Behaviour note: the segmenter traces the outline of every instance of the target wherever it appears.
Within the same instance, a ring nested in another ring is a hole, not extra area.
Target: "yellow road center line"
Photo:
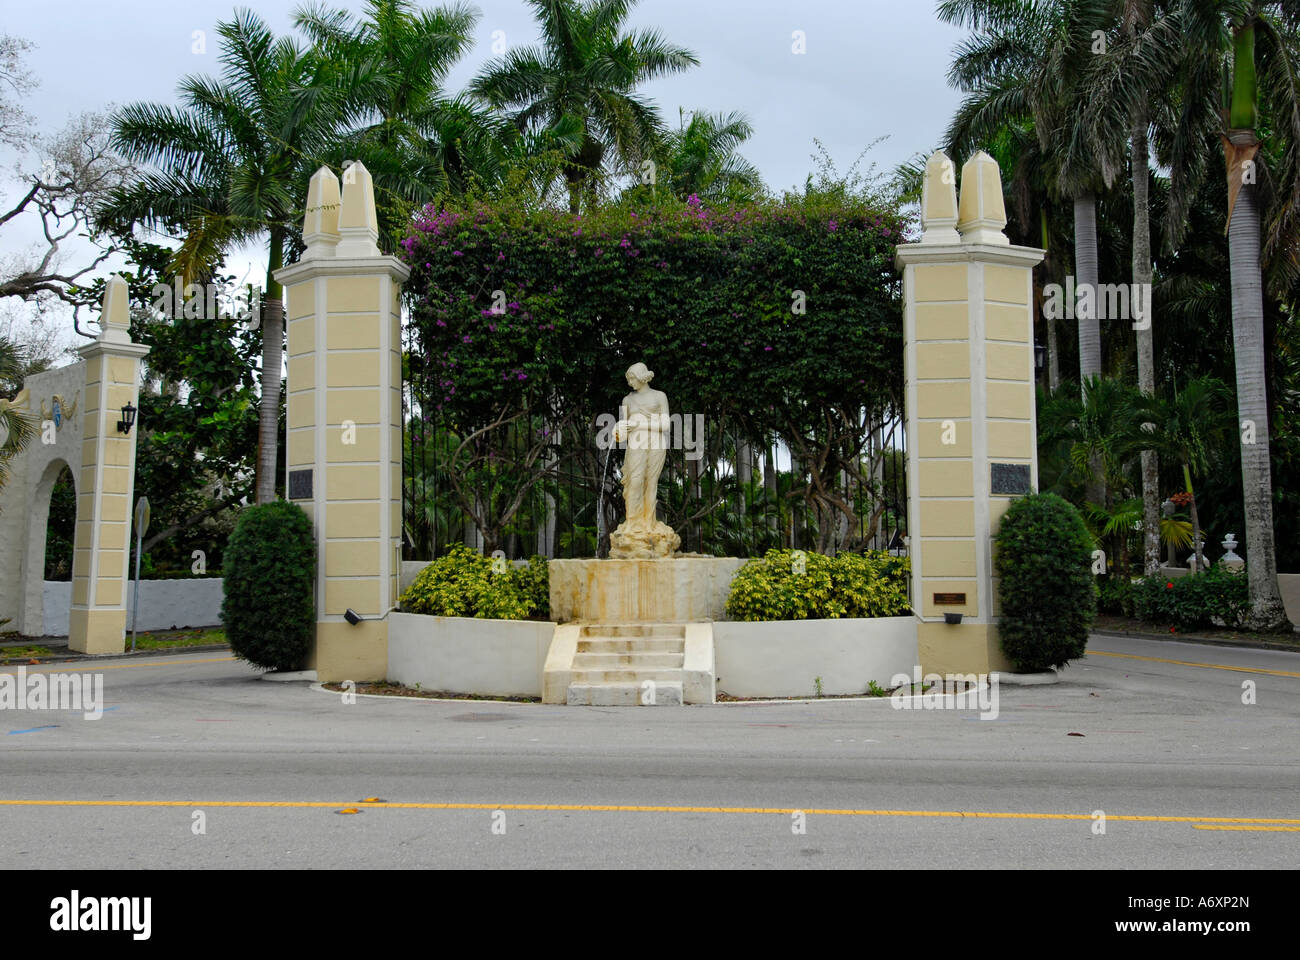
[[[80,661],[68,661],[35,665],[21,664],[10,664],[0,668],[0,674],[16,670],[18,666],[26,666],[28,674],[41,670],[60,670],[69,669],[69,672],[86,673],[95,673],[106,670],[125,669],[209,663],[231,662],[237,659],[233,657],[190,660],[175,659],[171,662],[155,662],[98,666],[92,663],[87,665]]]
[[[1198,830],[1239,831],[1263,831],[1286,832],[1300,832],[1300,827],[1294,826],[1261,826],[1239,825],[1214,825],[1200,824],[1193,828]]]
[[[97,807],[327,808],[358,807],[364,808],[440,810],[497,810],[573,812],[637,812],[748,814],[791,814],[797,811],[812,815],[881,817],[962,818],[1024,820],[1065,820],[1092,821],[1092,814],[965,811],[843,809],[650,805],[534,804],[399,802],[235,801],[98,800],[0,800],[0,806]],[[1225,818],[1186,816],[1107,815],[1107,821],[1208,824],[1284,824],[1300,826],[1300,819],[1272,818]]]
[[[1195,662],[1103,651],[1087,650],[1087,656],[1104,656],[1195,667],[1287,677],[1300,677],[1300,672],[1296,672],[1220,664]]]

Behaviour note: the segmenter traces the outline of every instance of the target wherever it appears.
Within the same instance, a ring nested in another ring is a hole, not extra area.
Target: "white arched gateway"
[[[9,461],[10,478],[0,493],[0,620],[10,620],[4,627],[32,637],[46,634],[43,598],[46,532],[52,492],[63,469],[70,470],[77,496],[72,596],[68,625],[70,649],[93,653],[121,652],[124,646],[129,529],[135,460],[135,425],[124,431],[119,425],[123,405],[138,405],[139,365],[149,348],[131,342],[128,332],[128,293],[125,281],[114,275],[105,287],[100,337],[80,349],[82,361],[30,377],[24,382],[27,410],[38,418],[38,435],[21,454]]]

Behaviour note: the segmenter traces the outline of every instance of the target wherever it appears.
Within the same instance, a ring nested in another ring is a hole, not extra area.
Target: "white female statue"
[[[680,539],[674,531],[656,518],[657,486],[669,444],[670,423],[667,396],[661,391],[648,388],[654,374],[639,361],[627,369],[626,378],[632,390],[622,401],[619,420],[615,428],[614,439],[627,446],[621,474],[627,518],[611,536],[611,558],[642,559],[669,556],[680,547]]]

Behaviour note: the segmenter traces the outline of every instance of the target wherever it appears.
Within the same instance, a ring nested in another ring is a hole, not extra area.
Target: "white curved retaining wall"
[[[137,629],[141,631],[179,629],[219,625],[223,593],[223,580],[219,578],[168,580],[140,580],[140,618]],[[44,633],[51,636],[67,636],[71,596],[71,581],[43,581]],[[128,632],[132,629],[135,591],[135,584],[132,580],[127,587],[127,614],[126,625]]]
[[[717,691],[740,697],[815,697],[815,678],[821,677],[824,695],[864,694],[872,680],[885,688],[896,673],[911,674],[918,660],[916,619],[909,616],[873,619],[834,619],[744,622],[736,621],[712,623]]]
[[[418,683],[423,689],[491,696],[541,696],[545,661],[556,626],[554,622],[514,621],[389,613],[387,680],[412,686]]]

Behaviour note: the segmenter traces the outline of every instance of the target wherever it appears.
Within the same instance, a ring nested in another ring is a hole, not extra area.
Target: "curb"
[[[118,660],[159,656],[171,656],[197,652],[230,651],[229,644],[209,644],[151,650],[138,650],[134,653],[111,654],[101,655],[71,654],[55,655],[32,658],[13,658],[17,662],[6,664],[0,662],[0,667],[9,666],[30,665],[30,659],[36,659],[40,664],[72,662],[96,662],[108,660]],[[0,648],[0,661],[4,660],[3,648]]]
[[[1020,674],[1004,671],[995,671],[990,674],[991,678],[996,677],[999,684],[1011,686],[1030,686],[1054,684],[1061,682],[1061,678],[1058,670],[1050,669],[1046,671]]]
[[[1107,631],[1093,631],[1089,637],[1103,637],[1119,639],[1140,639],[1164,642],[1180,642],[1233,648],[1258,649],[1300,653],[1300,644],[1255,639],[1229,640],[1190,635],[1144,633],[1113,630]]]
[[[353,696],[360,698],[378,699],[388,701],[418,701],[440,703],[457,703],[462,704],[485,703],[524,707],[557,706],[550,704],[505,700],[483,699],[416,697],[406,697],[394,695],[357,693],[353,692]],[[308,689],[315,691],[322,692],[331,696],[340,696],[342,691],[326,690],[323,682],[313,681]]]

